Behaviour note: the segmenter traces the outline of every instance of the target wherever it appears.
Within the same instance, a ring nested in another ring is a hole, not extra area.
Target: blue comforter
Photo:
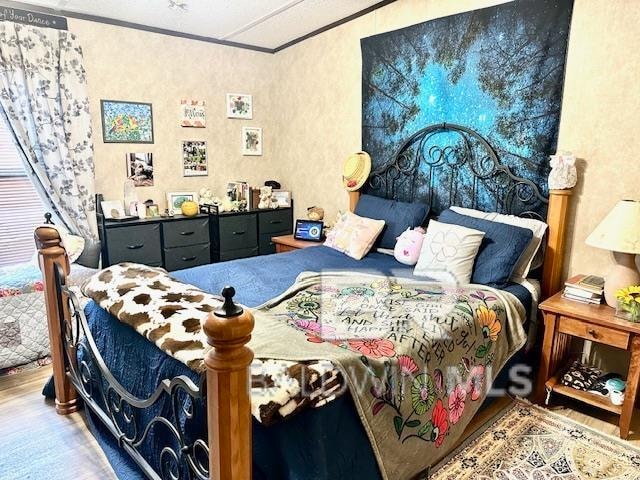
[[[278,425],[265,427],[254,420],[253,429],[254,479],[300,480],[341,478],[370,480],[380,478],[375,458],[350,396],[345,395],[319,409],[307,410]],[[236,287],[236,301],[251,307],[259,305],[281,293],[294,283],[297,276],[304,271],[346,270],[406,277],[411,277],[413,268],[399,263],[391,256],[373,252],[358,262],[324,245],[281,254],[251,258],[202,266],[172,273],[175,278],[217,295],[226,284]],[[95,340],[108,367],[125,388],[141,397],[148,397],[163,379],[185,374],[197,382],[197,375],[183,364],[170,357],[129,327],[121,323],[91,301],[85,311]],[[90,418],[91,429],[105,451],[119,478],[134,479],[143,477],[133,462],[120,450],[110,433]],[[512,285],[505,289],[517,296],[528,310],[532,300],[528,291],[519,285]],[[153,443],[142,447],[142,453],[152,465],[160,465],[159,452]],[[191,435],[202,435],[205,431],[204,425],[192,425]],[[159,404],[153,415],[167,411],[170,404]]]

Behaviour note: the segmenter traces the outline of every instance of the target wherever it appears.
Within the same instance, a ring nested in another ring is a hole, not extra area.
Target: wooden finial
[[[211,313],[203,325],[203,329],[212,348],[205,357],[205,365],[207,369],[207,399],[209,444],[216,446],[209,451],[209,478],[213,480],[244,480],[252,478],[251,415],[249,380],[249,367],[253,358],[253,352],[245,346],[249,342],[254,324],[254,318],[250,311],[234,303],[233,298],[235,291],[232,287],[224,287],[222,294],[225,300],[221,308]]]
[[[230,286],[225,286],[221,293],[225,300],[222,306],[218,309],[214,311],[215,315],[219,317],[226,318],[235,317],[241,315],[243,311],[242,307],[238,305],[233,302],[233,298],[236,292],[234,288]]]

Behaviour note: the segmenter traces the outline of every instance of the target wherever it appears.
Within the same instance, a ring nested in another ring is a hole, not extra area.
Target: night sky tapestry
[[[363,149],[371,154],[375,169],[389,162],[403,141],[422,128],[444,122],[456,124],[474,130],[484,137],[495,151],[501,163],[509,167],[512,173],[530,180],[547,193],[547,177],[550,170],[548,156],[556,151],[566,57],[573,0],[517,0],[505,4],[437,19],[398,30],[363,39],[361,43],[363,62]]]

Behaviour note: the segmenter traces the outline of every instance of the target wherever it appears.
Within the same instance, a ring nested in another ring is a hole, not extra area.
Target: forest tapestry
[[[415,132],[427,126],[444,122],[456,124],[473,129],[489,141],[501,160],[514,174],[531,180],[547,192],[547,177],[550,169],[548,155],[555,153],[558,133],[567,48],[573,0],[518,0],[505,4],[437,19],[395,31],[363,39],[361,43],[363,62],[363,149],[371,154],[375,168],[389,162],[402,142]]]

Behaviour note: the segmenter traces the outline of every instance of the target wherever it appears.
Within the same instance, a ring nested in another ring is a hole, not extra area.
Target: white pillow
[[[84,250],[85,244],[85,240],[83,237],[71,234],[66,227],[56,224],[42,224],[37,227],[48,227],[56,229],[60,236],[62,244],[65,249],[70,264],[73,264],[80,256]],[[39,266],[38,251],[36,250],[33,255],[31,261],[35,266]]]
[[[485,233],[480,231],[457,225],[443,223],[432,220],[428,224],[419,259],[413,273],[417,276],[425,276],[438,281],[449,283],[469,284],[471,278],[475,259],[479,249]]]
[[[533,235],[532,239],[520,258],[511,277],[511,280],[517,282],[528,277],[529,272],[541,266],[544,260],[544,250],[541,246],[548,225],[544,222],[538,220],[510,215],[501,214],[496,212],[485,212],[467,208],[452,206],[450,210],[463,215],[516,226],[528,229],[532,231]]]

